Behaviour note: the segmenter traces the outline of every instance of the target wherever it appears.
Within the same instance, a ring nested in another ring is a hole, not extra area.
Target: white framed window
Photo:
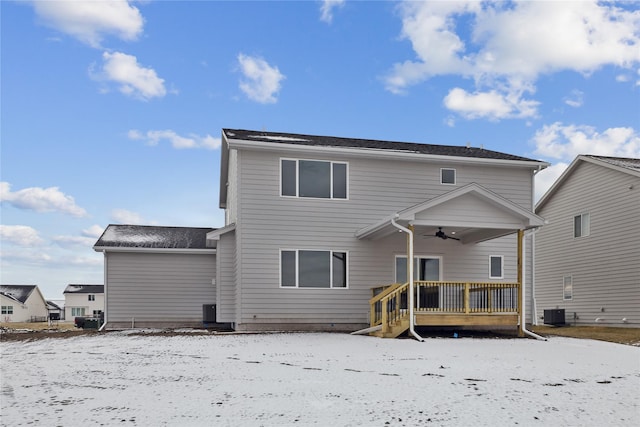
[[[504,272],[503,265],[504,261],[503,256],[499,255],[489,255],[489,279],[504,279]]]
[[[590,235],[590,213],[584,213],[579,215],[574,216],[574,238],[585,237]]]
[[[281,159],[281,196],[290,197],[296,197],[330,199],[348,199],[348,163],[319,160]]]
[[[425,281],[441,281],[441,273],[442,259],[438,256],[423,256],[419,255],[414,257],[414,266],[413,270],[414,280]],[[407,268],[407,257],[404,255],[395,255],[395,279],[396,283],[405,283],[408,281]]]
[[[454,185],[456,184],[456,169],[448,168],[441,168],[440,170],[441,184]]]
[[[573,298],[573,283],[572,276],[570,275],[568,276],[564,276],[563,279],[563,300],[572,300]]]
[[[88,301],[95,301],[95,295],[93,294],[89,294],[88,297]]]
[[[11,305],[7,305],[9,306],[1,306],[1,314],[5,314],[10,315],[8,314],[13,314],[13,306]]]
[[[83,307],[72,307],[71,310],[71,315],[74,316],[85,316],[85,308]]]
[[[284,288],[341,288],[343,289],[348,287],[348,253],[344,251],[318,250],[298,250],[280,249],[280,269],[281,275],[280,286]]]

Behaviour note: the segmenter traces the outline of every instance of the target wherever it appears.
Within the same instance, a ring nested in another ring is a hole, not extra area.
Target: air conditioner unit
[[[566,324],[565,315],[565,309],[552,309],[548,310],[544,310],[544,318],[543,322],[546,324],[556,326],[562,326]]]
[[[206,324],[211,324],[216,323],[216,305],[214,304],[204,304],[203,307],[203,323]]]

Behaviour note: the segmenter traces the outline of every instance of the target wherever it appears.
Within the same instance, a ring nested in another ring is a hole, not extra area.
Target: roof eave
[[[201,249],[195,248],[155,248],[133,247],[121,247],[99,246],[94,246],[93,249],[97,252],[114,252],[145,253],[169,253],[192,254],[216,254],[216,249],[206,248]]]
[[[517,167],[526,167],[538,170],[548,167],[550,163],[534,160],[520,160],[494,159],[474,157],[453,156],[428,154],[398,150],[358,147],[319,146],[315,145],[293,144],[281,142],[250,141],[242,139],[227,139],[229,148],[246,149],[252,149],[266,151],[295,151],[303,153],[337,153],[355,155],[362,157],[377,158],[383,158],[387,159],[390,157],[407,160],[436,161],[445,161],[451,163],[467,163],[486,165],[493,165]]]

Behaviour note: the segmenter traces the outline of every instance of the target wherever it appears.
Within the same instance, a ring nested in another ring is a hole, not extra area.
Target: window
[[[433,281],[440,281],[440,258],[436,257],[414,257],[414,280]],[[395,275],[396,283],[407,283],[407,260],[406,256],[396,256],[396,271]]]
[[[281,286],[286,287],[309,288],[347,288],[347,252],[312,250],[281,250]]]
[[[88,297],[88,301],[95,301],[95,295],[91,294],[89,294]]]
[[[572,276],[564,276],[563,279],[563,300],[572,300],[573,289]]]
[[[347,163],[311,160],[297,160],[281,159],[281,196],[317,198],[340,199],[347,199]]]
[[[85,308],[83,307],[72,307],[71,310],[71,315],[74,316],[84,316],[85,314]]]
[[[584,213],[574,217],[574,238],[583,237],[589,236],[590,232],[590,213]]]
[[[497,256],[493,255],[489,257],[489,279],[504,279],[503,272],[503,256]]]
[[[8,314],[13,314],[13,306],[9,305],[10,306],[1,306],[1,314],[5,314],[10,315]]]
[[[456,183],[456,170],[454,169],[448,169],[442,168],[441,170],[440,168],[441,174],[441,184],[450,184],[455,185]]]

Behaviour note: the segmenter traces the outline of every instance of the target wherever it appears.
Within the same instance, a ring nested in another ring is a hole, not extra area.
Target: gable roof
[[[223,134],[229,139],[238,139],[242,140],[269,143],[325,147],[370,149],[433,155],[444,156],[526,161],[539,162],[539,161],[523,157],[475,147],[439,145],[405,142],[325,136],[285,133],[231,129],[223,129]]]
[[[213,228],[179,227],[132,225],[118,225],[110,224],[105,230],[94,246],[95,251],[168,251],[213,250],[206,245],[206,234],[214,230]]]
[[[222,135],[223,145],[221,155],[219,206],[224,209],[226,205],[228,174],[229,148],[277,149],[294,149],[303,152],[333,150],[344,154],[348,153],[352,155],[389,158],[389,156],[413,160],[459,162],[483,164],[488,163],[505,166],[524,166],[536,169],[543,169],[550,165],[546,162],[477,147],[441,145],[353,138],[286,133],[236,129],[222,129]]]
[[[540,199],[534,208],[536,212],[543,207],[552,196],[564,183],[577,167],[580,163],[587,162],[634,176],[640,177],[640,159],[636,158],[609,157],[605,156],[587,155],[578,155],[560,176]]]
[[[69,284],[64,290],[63,294],[99,294],[104,293],[104,285],[79,284]]]
[[[1,294],[22,304],[24,304],[32,293],[37,287],[37,285],[0,285],[0,294]]]
[[[51,300],[47,300],[46,302],[48,311],[49,310],[62,310],[62,309],[58,304]]]

